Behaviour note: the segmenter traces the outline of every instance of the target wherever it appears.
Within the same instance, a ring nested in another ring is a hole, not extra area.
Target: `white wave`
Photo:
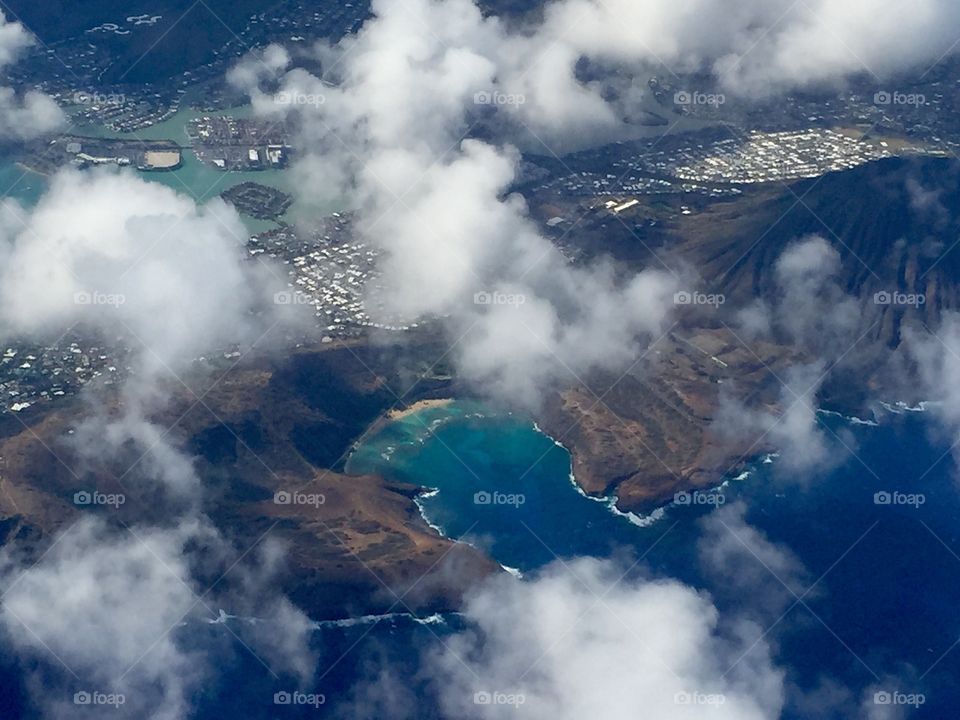
[[[866,419],[855,416],[848,416],[836,411],[823,409],[819,409],[816,411],[820,414],[827,415],[840,418],[845,421],[855,425],[861,425],[874,427],[878,427],[880,423],[873,419]]]
[[[431,521],[427,515],[423,500],[437,496],[440,491],[438,488],[433,488],[414,498],[414,504],[417,506],[419,514],[426,524],[440,536],[448,539],[448,537],[443,527]]]
[[[445,624],[446,620],[442,613],[433,613],[435,614],[423,618],[410,616],[412,620],[418,624],[425,625],[434,625]]]
[[[571,484],[581,497],[602,504],[614,515],[622,518],[636,526],[645,528],[650,526],[663,518],[665,513],[663,508],[657,508],[648,514],[640,514],[629,511],[623,511],[618,506],[619,499],[617,495],[599,496],[590,495],[579,485],[571,469],[568,478]]]
[[[666,514],[666,505],[656,508],[647,514],[638,514],[630,512],[624,513],[614,506],[613,509],[615,513],[624,516],[631,523],[639,527],[649,527],[662,519]]]
[[[372,624],[380,621],[403,620],[409,620],[418,624],[427,625],[445,624],[446,620],[444,614],[438,613],[423,617],[417,616],[409,612],[392,612],[380,614],[371,614],[331,620],[311,621],[311,627],[315,630],[333,627],[341,628]],[[241,622],[251,624],[269,623],[271,619],[246,616],[232,615],[220,608],[217,618],[207,619],[203,622],[213,625],[224,625],[230,622]],[[452,612],[447,615],[455,615],[460,613]],[[181,625],[188,625],[184,621]]]
[[[228,615],[223,609],[219,609],[217,618],[205,621],[210,624],[224,624],[230,619],[235,619],[237,616]]]
[[[649,527],[663,519],[671,506],[677,506],[676,501],[670,501],[646,514],[621,510],[617,505],[619,499],[616,495],[602,496],[589,495],[578,483],[573,472],[571,463],[571,468],[568,478],[570,483],[581,496],[592,501],[602,503],[614,514],[625,519],[634,525],[644,528]],[[726,479],[717,486],[704,492],[718,492],[728,487],[731,481],[739,482],[744,481],[751,477],[754,469],[746,469],[736,476]],[[569,453],[569,449],[559,441],[545,432],[534,421],[533,426],[536,431],[549,439]],[[777,451],[762,455],[759,461],[762,464],[772,464],[780,455]],[[878,423],[858,418],[846,418],[853,422],[874,425]]]
[[[424,617],[419,617],[407,612],[393,612],[395,613],[372,614],[334,620],[314,621],[311,626],[315,629],[321,629],[333,627],[342,628],[373,624],[384,621],[403,620],[409,620],[422,625],[432,625],[443,624],[447,621],[442,614],[437,613]]]
[[[533,428],[537,433],[542,435],[553,442],[556,446],[561,448],[565,450],[569,453],[569,449],[558,440],[554,438],[543,430],[535,421],[532,422]]]
[[[617,505],[619,498],[615,495],[597,496],[587,493],[576,480],[572,466],[572,455],[567,447],[558,440],[542,430],[537,423],[533,421],[533,427],[535,431],[552,441],[556,446],[565,450],[571,458],[571,464],[568,479],[570,483],[580,496],[589,500],[603,504],[611,513],[626,520],[637,527],[649,527],[663,518],[665,514],[664,508],[657,508],[648,514],[641,514],[621,510]]]
[[[931,408],[935,408],[943,405],[943,401],[937,401],[926,400],[920,401],[917,405],[912,406],[902,401],[889,402],[881,401],[880,404],[884,409],[893,414],[902,414],[906,412],[919,413],[928,412]]]
[[[501,568],[514,577],[518,579],[523,579],[523,573],[517,568],[510,567],[505,565],[501,563],[500,566]]]

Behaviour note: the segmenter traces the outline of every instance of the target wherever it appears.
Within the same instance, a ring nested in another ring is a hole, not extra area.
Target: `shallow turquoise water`
[[[35,205],[47,188],[47,181],[43,176],[24,169],[12,162],[0,162],[0,198],[11,198],[28,207]]]
[[[234,171],[224,172],[203,164],[188,148],[182,151],[182,166],[175,170],[164,172],[137,172],[139,178],[167,186],[179,193],[185,194],[202,204],[228,189],[244,182],[253,182],[274,187],[296,197],[294,182],[288,170]],[[70,131],[75,134],[97,137],[149,140],[173,140],[184,146],[190,145],[185,126],[190,120],[206,115],[227,114],[237,117],[248,117],[253,110],[247,105],[214,113],[185,109],[181,110],[168,120],[132,133],[119,133],[100,126],[77,126]],[[25,170],[7,158],[0,161],[0,197],[12,197],[28,207],[33,206],[47,188],[47,180],[42,176]],[[278,223],[267,220],[260,220],[241,214],[242,221],[250,235],[277,228]],[[320,216],[345,209],[343,203],[335,203],[328,206],[310,206],[309,212]],[[295,199],[281,221],[294,222],[302,213]]]
[[[418,500],[425,518],[445,534],[484,548],[503,565],[527,572],[557,559],[587,554],[605,556],[622,547],[645,549],[662,537],[665,529],[683,517],[687,527],[707,510],[673,506],[662,520],[618,513],[611,507],[612,499],[587,498],[572,482],[570,459],[567,450],[536,429],[529,419],[492,411],[477,403],[459,402],[447,407],[428,409],[397,420],[363,442],[347,461],[348,473],[381,473],[395,479],[437,489]],[[675,532],[667,541],[674,546],[682,542],[684,532]]]

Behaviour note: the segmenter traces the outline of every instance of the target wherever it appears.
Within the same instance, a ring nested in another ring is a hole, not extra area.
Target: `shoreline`
[[[623,518],[637,527],[648,527],[664,517],[667,505],[659,506],[653,509],[650,513],[642,514],[631,511],[620,509],[618,505],[619,499],[616,494],[606,495],[591,495],[577,480],[574,471],[574,462],[572,450],[545,431],[534,421],[533,426],[534,431],[542,435],[567,452],[570,459],[570,465],[568,479],[573,488],[581,497],[604,505],[613,515]]]
[[[354,452],[365,439],[376,433],[390,423],[402,419],[422,410],[434,407],[442,407],[453,403],[455,398],[444,398],[440,399],[426,399],[415,402],[405,408],[393,408],[382,413],[375,418],[351,444],[349,450],[341,462],[346,474],[352,474],[349,469],[350,460]]]
[[[437,408],[446,407],[454,402],[454,398],[443,398],[439,399],[426,399],[417,401],[403,409],[399,408],[394,408],[385,413],[384,418],[389,421],[393,421],[400,420],[423,410]]]
[[[50,179],[53,175],[53,173],[46,173],[29,165],[21,160],[17,160],[12,164],[16,167],[24,171],[25,174],[31,174],[46,179]]]

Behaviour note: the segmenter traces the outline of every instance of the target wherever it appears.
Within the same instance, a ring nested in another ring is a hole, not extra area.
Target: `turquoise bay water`
[[[614,547],[640,542],[645,531],[625,516],[614,515],[607,503],[585,497],[570,480],[570,455],[548,436],[536,431],[528,419],[506,414],[497,414],[478,404],[459,402],[451,406],[424,410],[391,423],[359,446],[347,463],[348,473],[376,473],[435,489],[418,500],[425,519],[446,536],[459,538],[483,548],[502,565],[527,572],[561,557],[587,554],[608,554]]]
[[[0,198],[10,198],[27,207],[31,207],[36,204],[47,188],[47,180],[42,175],[28,171],[11,161],[2,161],[0,165]]]
[[[134,170],[126,170],[141,179],[167,186],[178,193],[187,195],[201,205],[233,186],[249,181],[272,186],[285,192],[291,192],[287,173],[283,171],[269,170],[253,172],[222,172],[204,165],[188,149],[182,153],[183,163],[177,170],[165,172],[141,172]],[[48,178],[19,166],[11,159],[0,160],[0,198],[11,198],[28,208],[35,206],[50,185]],[[241,219],[248,233],[253,234],[277,228],[278,223],[267,220],[261,220],[241,214]]]
[[[359,446],[347,463],[348,473],[382,473],[394,479],[436,489],[418,500],[425,518],[442,533],[480,546],[504,566],[528,572],[559,558],[588,554],[607,555],[621,547],[642,547],[657,541],[665,528],[651,518],[618,514],[611,507],[612,501],[586,497],[573,483],[568,451],[537,430],[527,418],[494,412],[477,403],[459,402],[451,406],[427,409],[394,421]],[[669,515],[687,518],[687,526],[707,511],[702,507],[673,507]],[[663,540],[675,545],[681,541],[682,532]]]

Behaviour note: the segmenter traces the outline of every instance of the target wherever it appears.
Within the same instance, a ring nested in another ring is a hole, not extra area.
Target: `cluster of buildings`
[[[584,196],[612,194],[617,192],[643,194],[671,193],[680,191],[677,184],[668,180],[644,176],[638,177],[622,177],[612,173],[598,173],[586,170],[563,175],[533,187],[534,192],[547,191],[563,195]]]
[[[72,105],[71,111],[77,125],[100,125],[118,132],[134,132],[168,120],[180,110],[180,93],[175,93],[171,96],[153,92],[135,93],[131,95],[125,94],[120,101],[96,101],[77,103],[73,98],[84,98],[88,95],[75,93],[65,98],[54,96],[63,104]]]
[[[800,131],[768,132],[752,131],[741,140],[730,137],[707,144],[699,143],[679,152],[658,152],[644,159],[645,164],[659,172],[685,180],[703,183],[751,184],[761,182],[782,181],[819,176],[828,172],[849,169],[870,161],[892,156],[885,141],[865,141],[855,136],[827,129],[814,128]]]
[[[858,127],[901,137],[945,143],[946,137],[957,137],[960,124],[956,111],[960,103],[960,83],[957,79],[960,59],[949,56],[911,82],[893,80],[880,83],[874,78],[867,75],[852,79],[840,90],[797,91],[787,95],[773,95],[767,99],[749,98],[722,94],[722,88],[703,86],[707,79],[702,76],[675,77],[672,73],[650,79],[649,88],[661,112],[681,115],[708,125],[716,124],[734,128],[753,128],[769,131],[796,130],[806,127]]]
[[[285,227],[256,235],[249,240],[247,248],[253,262],[259,254],[270,257],[288,270],[288,289],[277,293],[273,300],[277,303],[309,306],[316,318],[323,342],[359,336],[373,329],[401,331],[416,327],[416,323],[389,320],[387,309],[370,298],[376,296],[378,251],[355,238],[350,215],[335,213],[317,231],[307,234]],[[127,349],[72,333],[53,346],[45,347],[23,343],[4,348],[0,357],[0,397],[6,410],[21,412],[40,402],[75,393],[85,384],[99,377],[105,383],[116,382],[129,371],[125,364]],[[238,355],[224,350],[225,359]]]
[[[115,61],[106,44],[101,45],[90,41],[90,34],[45,46],[38,44],[15,64],[6,69],[7,81],[18,91],[37,89],[50,96],[70,114],[75,126],[100,125],[118,132],[134,132],[171,118],[180,108],[187,83],[169,81],[161,83],[141,84],[104,85],[101,76]]]
[[[222,170],[253,170],[285,167],[289,159],[290,149],[288,131],[282,122],[237,118],[223,115],[215,117],[207,116],[190,121],[187,126],[187,133],[193,144],[193,150],[199,160]]]
[[[306,237],[287,227],[260,234],[251,239],[248,245],[251,256],[265,254],[288,265],[289,291],[278,294],[277,303],[311,305],[327,339],[359,336],[370,328],[393,331],[407,330],[417,325],[390,316],[388,309],[376,301],[379,251],[355,238],[350,216],[336,213],[320,229]]]
[[[112,360],[104,348],[78,337],[72,339],[65,338],[52,347],[28,346],[13,346],[5,348],[0,359],[0,395],[4,407],[11,412],[20,412],[39,402],[74,393],[84,384],[101,376],[106,376],[105,382],[112,382],[119,371],[114,349]]]
[[[856,132],[847,133],[824,128],[810,128],[780,132],[752,131],[739,138],[727,130],[712,130],[673,136],[653,142],[648,140],[620,143],[575,154],[566,158],[561,172],[536,185],[532,191],[568,196],[643,195],[690,193],[708,196],[722,196],[742,192],[737,186],[762,182],[783,181],[819,176],[828,172],[849,169],[870,161],[908,152],[927,152],[921,147],[899,142],[894,149],[884,140],[860,138]]]
[[[272,4],[270,8],[249,17],[244,26],[232,29],[222,47],[213,50],[209,61],[173,76],[147,83],[120,83],[105,85],[102,77],[117,64],[115,44],[144,31],[155,32],[172,18],[152,14],[128,16],[92,27],[78,36],[47,45],[37,44],[18,63],[6,69],[8,82],[20,91],[35,89],[47,93],[72,114],[76,125],[98,124],[119,132],[134,132],[171,118],[184,106],[184,97],[190,88],[205,87],[202,97],[220,107],[224,96],[229,94],[223,81],[227,70],[252,48],[275,42],[289,43],[324,37],[335,40],[357,29],[369,14],[369,0],[328,4],[321,7],[309,0],[283,0]],[[201,3],[190,11],[205,22],[213,20]],[[189,23],[192,17],[186,16],[182,20]]]
[[[620,173],[598,172],[584,170],[563,175],[540,184],[533,188],[533,192],[545,192],[568,196],[637,195],[647,195],[668,194],[685,192],[716,196],[736,193],[736,189],[708,187],[697,183],[652,176],[642,168],[618,168]]]

